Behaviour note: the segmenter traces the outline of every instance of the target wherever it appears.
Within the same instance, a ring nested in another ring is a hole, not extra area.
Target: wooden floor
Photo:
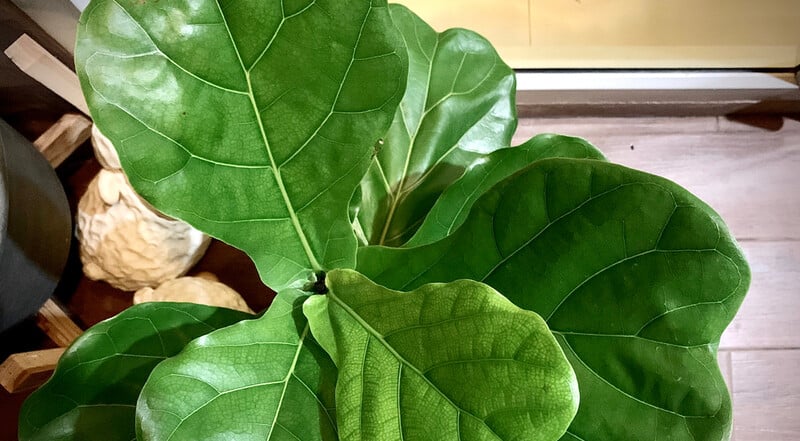
[[[736,318],[722,338],[720,349],[720,364],[732,392],[734,409],[734,433],[732,439],[738,441],[800,441],[800,311],[800,122],[786,118],[763,118],[746,121],[733,121],[725,118],[706,117],[702,118],[651,118],[523,119],[514,142],[518,144],[536,133],[551,132],[584,137],[601,149],[611,161],[666,177],[680,184],[710,204],[726,221],[744,249],[752,270],[751,288]]]

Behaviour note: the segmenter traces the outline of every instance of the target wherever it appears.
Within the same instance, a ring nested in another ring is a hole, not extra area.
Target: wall
[[[506,61],[516,68],[791,68],[800,64],[800,0],[504,0],[499,8],[494,0],[400,0],[440,30],[452,27],[464,27],[476,30],[491,40]],[[72,51],[79,12],[89,0],[30,0],[12,0],[68,50]]]
[[[465,27],[479,31],[496,45],[501,54],[514,68],[788,68],[800,65],[800,0],[505,0],[501,8],[492,0],[400,0],[439,30],[451,27]]]

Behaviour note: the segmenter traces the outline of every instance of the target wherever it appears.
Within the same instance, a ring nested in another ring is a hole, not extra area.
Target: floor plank
[[[782,350],[778,351],[736,351],[732,353],[734,420],[734,430],[737,441],[795,441],[800,439],[800,419],[797,414],[800,409],[800,384],[797,380],[796,369],[800,362],[800,350]]]
[[[741,244],[751,268],[752,279],[750,289],[735,319],[723,335],[720,347],[726,349],[800,348],[800,320],[795,316],[800,310],[800,241],[782,241],[774,242],[746,241]]]
[[[520,142],[533,134],[542,133],[559,133],[585,137],[589,139],[622,133],[656,134],[695,133],[707,133],[716,132],[719,128],[719,122],[716,117],[678,117],[674,118],[656,117],[633,118],[617,117],[610,118],[598,117],[572,117],[568,118],[524,118],[519,120],[517,133],[515,137]]]

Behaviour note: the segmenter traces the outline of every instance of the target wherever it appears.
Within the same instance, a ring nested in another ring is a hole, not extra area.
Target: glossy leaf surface
[[[360,270],[378,283],[397,289],[410,290],[422,284],[468,278],[489,284],[519,306],[536,312],[544,317],[577,372],[582,405],[564,440],[605,441],[656,439],[691,440],[723,440],[731,431],[731,401],[715,359],[719,338],[739,307],[749,283],[749,269],[737,245],[716,213],[685,190],[667,180],[600,161],[551,159],[540,161],[492,188],[477,201],[462,227],[446,239],[427,246],[405,249],[365,248],[359,257]]]
[[[341,440],[451,440],[474,439],[509,440],[556,440],[563,434],[577,409],[578,399],[577,385],[573,371],[541,317],[517,307],[488,286],[472,281],[427,285],[407,294],[380,287],[354,271],[336,270],[327,275],[327,295],[310,297],[304,307],[315,335],[336,361],[339,371],[336,389],[337,411]]]
[[[137,433],[140,440],[172,440],[224,439],[230,441],[255,440],[336,440],[336,433],[333,395],[337,372],[332,362],[313,340],[301,311],[302,303],[307,295],[297,289],[280,292],[262,318],[240,323],[202,337],[189,344],[183,352],[159,365],[153,372],[142,391],[137,407]]]
[[[387,131],[404,90],[407,64],[402,42],[393,26],[384,0],[247,1],[211,0],[161,2],[133,0],[94,0],[83,13],[79,26],[76,64],[81,84],[96,124],[111,140],[120,154],[122,164],[135,189],[157,208],[247,252],[254,260],[265,283],[275,290],[301,286],[320,269],[354,266],[356,242],[348,216],[348,202],[370,163],[374,144]]]
[[[139,393],[153,368],[161,361],[176,354],[194,338],[254,316],[237,311],[183,303],[143,303],[132,307],[110,319],[93,326],[77,339],[63,355],[53,376],[49,381],[26,400],[20,413],[19,428],[19,440],[129,441],[135,438],[135,406]]]
[[[474,163],[459,180],[450,185],[441,195],[416,233],[403,247],[412,247],[430,243],[440,240],[453,232],[463,223],[475,201],[488,190],[500,181],[529,166],[532,162],[543,159],[560,157],[582,159],[605,159],[602,153],[587,141],[579,138],[550,134],[541,134],[518,146],[501,149],[487,155]]]
[[[483,154],[509,145],[517,123],[515,103],[515,76],[513,70],[503,62],[489,42],[475,33],[464,29],[451,29],[439,34],[405,7],[391,4],[390,9],[393,21],[399,28],[408,51],[409,63],[408,83],[405,94],[391,126],[362,184],[362,201],[357,221],[367,242],[377,244],[400,245],[410,238],[442,191],[462,174],[471,161]]]

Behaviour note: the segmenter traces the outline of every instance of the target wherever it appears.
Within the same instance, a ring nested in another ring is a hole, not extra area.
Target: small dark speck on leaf
[[[633,150],[631,151],[635,150],[635,146],[633,145],[631,145],[630,148],[630,150]]]

